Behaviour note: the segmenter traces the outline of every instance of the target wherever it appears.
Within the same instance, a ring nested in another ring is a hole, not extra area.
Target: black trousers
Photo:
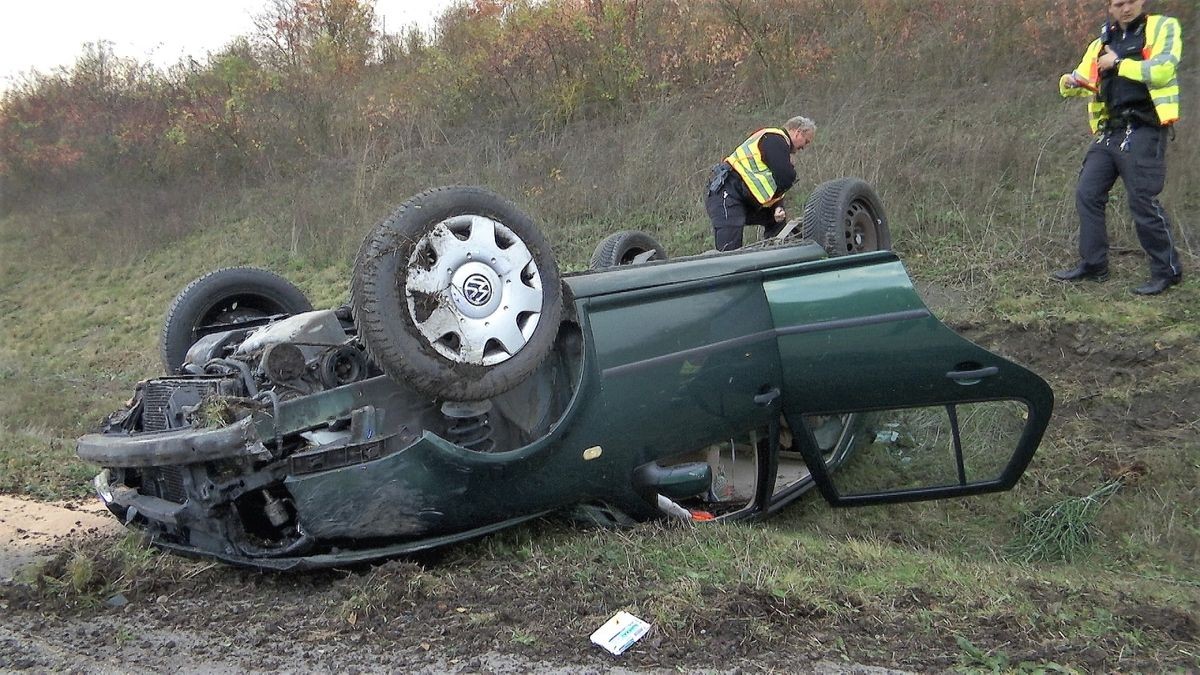
[[[1119,175],[1123,181],[1139,241],[1149,258],[1151,278],[1174,277],[1181,273],[1180,261],[1172,237],[1170,220],[1157,198],[1165,185],[1167,130],[1161,127],[1143,126],[1129,129],[1118,129],[1098,134],[1086,153],[1079,176],[1076,194],[1076,205],[1080,220],[1079,252],[1082,262],[1091,267],[1106,266],[1109,244],[1105,216],[1110,191]]]
[[[724,184],[715,191],[709,191],[706,196],[705,207],[713,226],[716,248],[719,252],[739,249],[743,244],[743,228],[747,225],[761,225],[764,229],[764,239],[779,234],[785,223],[776,223],[774,217],[775,206],[763,207],[752,197],[744,193],[735,182],[741,179],[732,173]]]

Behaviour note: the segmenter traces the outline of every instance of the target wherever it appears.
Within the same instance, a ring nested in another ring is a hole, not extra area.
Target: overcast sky
[[[14,76],[34,68],[44,72],[73,63],[83,44],[103,39],[112,42],[117,55],[151,61],[160,66],[172,65],[186,55],[200,57],[223,46],[232,38],[252,32],[252,17],[263,12],[268,0],[0,0],[0,90],[7,88]],[[376,0],[376,15],[385,19],[387,31],[395,33],[402,25],[416,23],[428,28],[440,10],[453,4],[453,0]]]

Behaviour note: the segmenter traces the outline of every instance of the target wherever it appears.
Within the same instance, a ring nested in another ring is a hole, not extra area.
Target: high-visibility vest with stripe
[[[1161,15],[1149,15],[1147,19],[1145,41],[1140,61],[1125,59],[1118,64],[1117,75],[1146,85],[1160,123],[1165,127],[1179,120],[1180,89],[1177,76],[1177,68],[1182,52],[1182,36],[1178,20]],[[1092,85],[1099,84],[1098,60],[1104,49],[1100,39],[1096,39],[1088,47],[1081,62],[1075,71],[1076,75],[1086,78]],[[1106,105],[1096,93],[1088,103],[1089,123],[1094,133],[1110,116]],[[1067,89],[1065,75],[1060,81],[1060,93],[1064,96],[1086,96],[1092,94],[1085,88]]]
[[[770,206],[780,201],[783,195],[775,196],[777,186],[774,176],[764,161],[759,148],[759,140],[766,134],[780,134],[791,143],[789,134],[782,128],[765,128],[754,133],[723,160],[730,165],[732,169],[738,173],[753,196],[762,206]]]

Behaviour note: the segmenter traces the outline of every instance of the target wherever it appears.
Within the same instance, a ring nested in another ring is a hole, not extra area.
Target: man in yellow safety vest
[[[717,250],[726,251],[741,248],[743,241],[743,227],[747,225],[763,225],[765,238],[777,234],[785,224],[786,214],[779,202],[795,181],[796,173],[791,156],[815,140],[816,126],[809,118],[793,117],[779,127],[761,129],[750,136],[712,170],[705,199],[706,209],[712,223]]]
[[[1138,295],[1155,295],[1182,281],[1181,263],[1172,238],[1171,223],[1157,198],[1165,184],[1168,129],[1179,117],[1180,90],[1176,72],[1182,49],[1180,25],[1176,18],[1144,13],[1145,0],[1108,0],[1109,19],[1098,38],[1089,45],[1079,66],[1059,79],[1060,95],[1088,97],[1089,124],[1095,136],[1085,156],[1076,189],[1076,206],[1080,221],[1079,248],[1080,261],[1075,268],[1054,272],[1053,279],[1070,283],[1089,279],[1101,282],[1108,279],[1108,236],[1104,217],[1110,192],[1118,176],[1123,179],[1139,242],[1149,257],[1150,281],[1132,290]]]

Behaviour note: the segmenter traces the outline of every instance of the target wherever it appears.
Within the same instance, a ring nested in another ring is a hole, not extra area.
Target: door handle
[[[761,407],[767,407],[771,405],[780,397],[781,393],[780,389],[777,387],[772,387],[772,388],[760,394],[756,395],[753,399],[755,404]]]
[[[970,370],[966,370],[950,371],[946,373],[946,377],[959,383],[964,385],[975,384],[983,378],[995,375],[999,372],[999,368],[995,366],[991,366],[982,368]]]

